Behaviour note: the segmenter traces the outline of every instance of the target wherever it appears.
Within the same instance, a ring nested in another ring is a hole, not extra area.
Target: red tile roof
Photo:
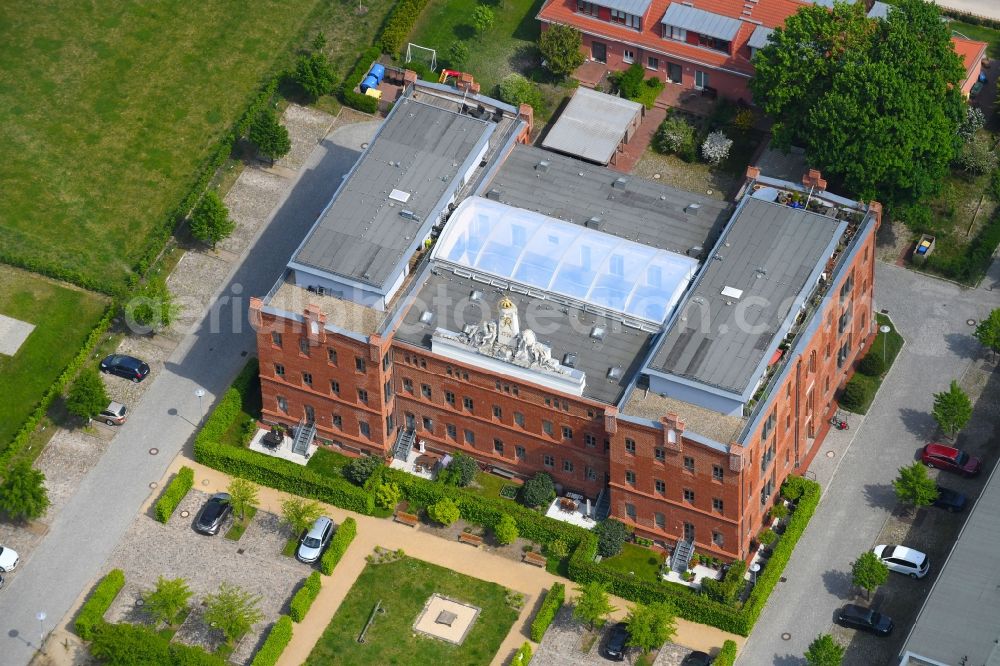
[[[966,80],[985,56],[987,45],[986,43],[958,37],[952,37],[953,46],[956,52],[962,60],[966,73]]]

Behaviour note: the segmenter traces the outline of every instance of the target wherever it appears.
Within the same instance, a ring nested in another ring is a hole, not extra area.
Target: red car
[[[980,472],[982,463],[980,459],[956,448],[938,443],[928,443],[923,449],[921,458],[923,463],[929,467],[941,469],[962,474],[967,477],[975,476]]]

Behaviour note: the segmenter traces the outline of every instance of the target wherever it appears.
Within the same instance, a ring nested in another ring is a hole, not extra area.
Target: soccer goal
[[[431,71],[436,71],[437,67],[436,54],[436,50],[432,48],[424,47],[420,45],[408,42],[405,57],[405,62],[409,63],[414,60],[421,62],[428,66]]]

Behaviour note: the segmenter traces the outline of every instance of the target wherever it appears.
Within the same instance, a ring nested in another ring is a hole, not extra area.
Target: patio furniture
[[[462,532],[459,536],[459,540],[460,542],[469,544],[477,547],[481,546],[484,542],[483,538],[477,535],[470,533],[466,532]]]
[[[559,506],[560,510],[570,513],[575,512],[578,506],[576,502],[569,498],[565,497],[559,500]]]
[[[261,440],[262,446],[272,450],[280,447],[284,439],[284,435],[283,431],[276,429],[272,429],[263,436]]]

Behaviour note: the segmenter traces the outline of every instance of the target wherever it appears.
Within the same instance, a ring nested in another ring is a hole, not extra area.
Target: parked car
[[[967,477],[975,476],[980,472],[982,464],[981,460],[959,449],[939,443],[927,443],[923,450],[921,457],[923,463],[929,467],[945,470],[962,474]]]
[[[19,557],[17,552],[8,547],[0,546],[0,572],[8,572],[14,570],[19,562]]]
[[[933,506],[947,510],[954,513],[963,511],[967,502],[967,497],[962,493],[937,485],[938,495],[937,499],[933,502]]]
[[[922,552],[901,545],[877,545],[872,552],[892,571],[908,575],[912,578],[923,578],[929,571],[929,558]]]
[[[201,510],[196,520],[194,527],[196,531],[208,535],[214,535],[218,533],[222,525],[232,510],[229,493],[216,493],[210,497]]]
[[[623,661],[625,657],[626,645],[630,636],[625,623],[617,623],[611,628],[609,637],[605,647],[605,656],[609,659],[617,661]]]
[[[693,651],[684,657],[681,663],[681,666],[711,666],[715,659],[703,651]]]
[[[149,374],[150,370],[149,365],[137,358],[126,355],[112,354],[101,361],[100,366],[101,372],[110,373],[131,380],[137,383],[143,380]]]
[[[333,533],[334,523],[330,518],[324,516],[316,519],[312,526],[301,540],[296,556],[301,561],[305,563],[312,563],[319,559],[324,548],[328,545]]]
[[[854,604],[847,604],[837,612],[837,622],[843,626],[871,632],[878,636],[888,636],[894,628],[894,622],[887,616],[868,608]]]
[[[123,404],[112,401],[107,408],[99,413],[98,419],[105,422],[108,425],[123,425],[127,419],[127,407]]]

